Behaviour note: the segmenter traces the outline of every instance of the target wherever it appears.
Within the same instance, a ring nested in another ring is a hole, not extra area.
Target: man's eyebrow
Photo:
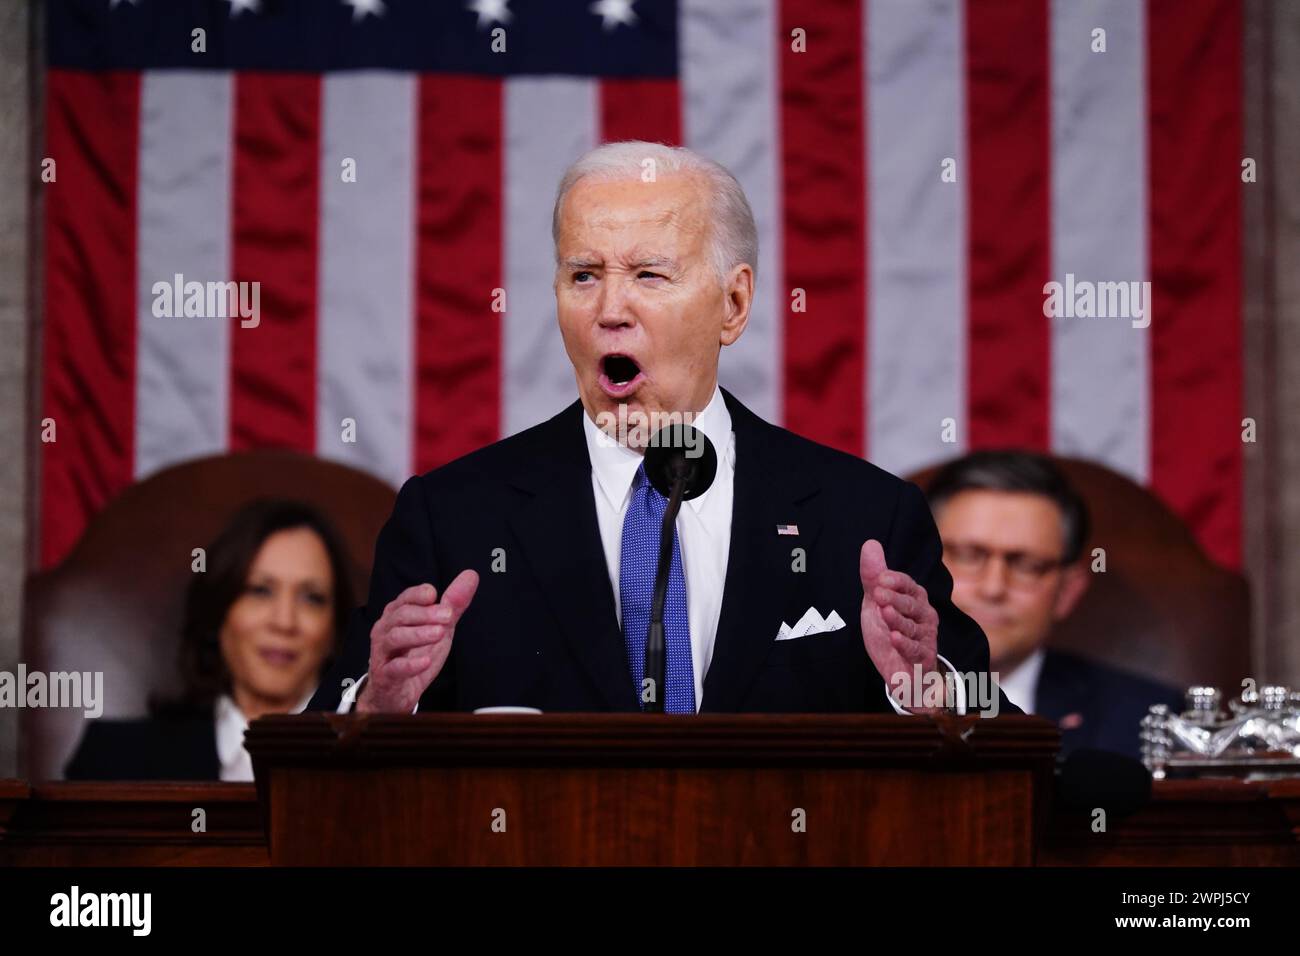
[[[635,268],[660,268],[672,271],[677,269],[677,263],[674,259],[664,256],[652,256],[638,259],[631,264]]]
[[[665,256],[645,256],[631,262],[630,266],[635,269],[658,268],[672,271],[678,269],[678,264],[675,259]],[[603,260],[597,257],[579,256],[563,257],[560,262],[561,267],[567,270],[590,269],[604,266]]]

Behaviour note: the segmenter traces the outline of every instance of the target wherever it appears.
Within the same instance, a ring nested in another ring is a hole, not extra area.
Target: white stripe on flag
[[[317,454],[370,472],[398,487],[412,473],[413,413],[413,246],[415,239],[416,201],[414,190],[416,76],[410,73],[329,73],[323,81],[320,189]],[[355,442],[343,442],[342,420],[355,420]],[[344,160],[355,160],[355,183],[342,180]]]
[[[1144,4],[1125,0],[1054,0],[1052,7],[1052,279],[1062,283],[1070,272],[1079,280],[1128,282],[1147,279],[1147,188]],[[1122,318],[1065,318],[1052,320],[1052,451],[1097,460],[1141,482],[1148,476],[1150,402],[1148,364],[1149,332]],[[1106,30],[1106,53],[1091,52],[1094,28]]]
[[[224,452],[228,445],[229,337],[232,319],[153,315],[154,282],[172,286],[177,273],[187,282],[224,282],[230,279],[230,218],[232,82],[229,73],[162,71],[142,74],[137,237],[137,331],[134,474],[137,479],[184,459]]]
[[[563,77],[530,77],[505,81],[504,229],[505,267],[507,304],[502,327],[502,434],[511,434],[551,417],[577,398],[573,367],[567,357],[557,322],[553,286],[555,268],[551,231],[551,216],[556,187],[566,166],[598,143],[598,90],[595,80]]]
[[[679,11],[684,144],[727,167],[742,185],[751,204],[759,235],[758,280],[748,327],[738,342],[722,351],[720,381],[757,414],[773,423],[781,420],[783,315],[788,298],[782,288],[779,151],[777,47],[780,43],[772,4],[755,0],[725,4],[710,0],[682,0]]]
[[[900,475],[963,452],[967,442],[966,361],[967,333],[967,192],[964,29],[962,0],[871,0],[865,21],[868,151],[868,367],[866,394],[869,425],[867,440],[871,460]],[[954,160],[956,182],[941,179],[944,160]],[[956,442],[944,442],[944,419],[954,420]]]

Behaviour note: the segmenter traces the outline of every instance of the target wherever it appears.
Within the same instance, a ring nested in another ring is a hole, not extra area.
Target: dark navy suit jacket
[[[368,668],[370,630],[387,603],[408,586],[431,581],[441,592],[458,572],[471,567],[481,576],[478,592],[457,627],[449,659],[420,701],[420,710],[470,710],[484,706],[521,705],[548,711],[637,711],[639,707],[599,534],[581,404],[576,402],[552,419],[405,483],[377,542],[367,604],[354,615],[344,649],[308,709],[336,709],[346,679],[357,680]],[[985,635],[950,599],[951,580],[941,561],[942,545],[920,489],[860,459],[822,446],[761,420],[724,390],[735,436],[735,478],[730,550],[716,640],[701,699],[702,712],[892,712],[884,684],[865,652],[860,627],[859,551],[866,538],[880,539],[890,568],[905,571],[925,587],[940,618],[939,651],[960,671],[987,672],[990,658]],[[837,631],[777,642],[781,622],[793,625],[811,605],[826,617],[835,609],[847,625]],[[780,525],[797,525],[798,535],[777,535]],[[493,571],[494,556],[504,560],[504,571]],[[1003,696],[1001,712],[1018,712]]]
[[[75,754],[65,769],[67,780],[217,780],[220,774],[214,718],[209,714],[191,718],[119,720],[95,720],[88,722]]]
[[[1080,748],[1100,749],[1139,758],[1139,724],[1151,704],[1166,703],[1175,712],[1181,711],[1183,696],[1176,688],[1065,652],[1049,649],[1045,653],[1036,691],[1036,713],[1057,723],[1062,732],[1061,756]]]

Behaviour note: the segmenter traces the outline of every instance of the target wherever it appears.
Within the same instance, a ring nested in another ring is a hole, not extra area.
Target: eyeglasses
[[[1005,565],[1010,583],[1020,587],[1033,587],[1042,581],[1049,573],[1065,564],[1061,558],[1051,558],[1020,551],[1001,551],[974,544],[944,542],[944,560],[954,575],[975,576],[982,574],[990,558],[996,556],[1000,557]]]

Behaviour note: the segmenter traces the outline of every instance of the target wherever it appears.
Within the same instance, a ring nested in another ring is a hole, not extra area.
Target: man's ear
[[[747,325],[752,304],[754,284],[754,274],[751,265],[742,263],[732,269],[724,286],[724,312],[720,338],[721,345],[729,346],[739,339]]]
[[[1082,561],[1065,566],[1062,573],[1062,580],[1053,606],[1053,616],[1056,621],[1062,621],[1071,614],[1090,585],[1090,572]]]

